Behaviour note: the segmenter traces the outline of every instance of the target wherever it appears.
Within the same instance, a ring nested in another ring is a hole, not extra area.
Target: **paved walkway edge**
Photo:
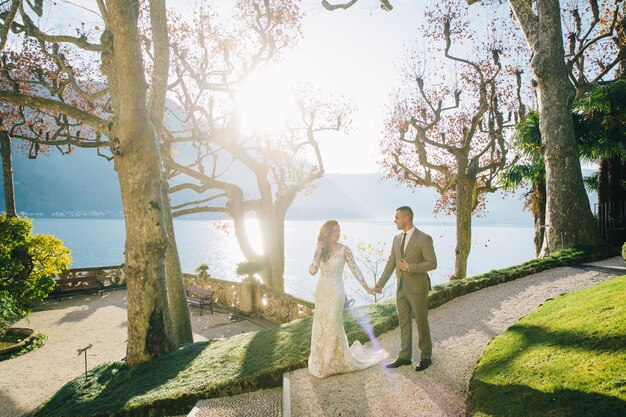
[[[290,378],[290,372],[283,373],[282,399],[282,417],[291,417],[291,401]]]
[[[202,401],[203,400],[198,400],[200,401],[197,401],[193,409],[191,410],[187,416],[188,417],[195,417],[198,413],[200,408],[199,407],[199,406]]]

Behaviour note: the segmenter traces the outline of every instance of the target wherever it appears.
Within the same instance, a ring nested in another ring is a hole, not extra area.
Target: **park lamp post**
[[[85,374],[85,382],[87,382],[87,374],[88,370],[87,365],[87,350],[91,349],[93,345],[91,344],[89,344],[89,345],[83,348],[77,350],[79,356],[82,354],[84,354]]]

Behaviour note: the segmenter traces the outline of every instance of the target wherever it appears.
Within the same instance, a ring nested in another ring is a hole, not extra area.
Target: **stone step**
[[[234,396],[224,397],[202,400],[198,401],[187,417],[280,417],[283,415],[282,410],[282,399],[283,391],[281,387],[269,389],[255,391]]]

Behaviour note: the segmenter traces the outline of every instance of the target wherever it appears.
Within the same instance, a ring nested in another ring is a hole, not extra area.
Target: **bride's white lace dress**
[[[312,328],[311,345],[311,350],[308,362],[309,373],[321,379],[331,375],[364,369],[376,364],[388,356],[385,350],[374,350],[366,348],[357,340],[349,347],[342,319],[343,309],[345,298],[345,290],[342,278],[344,266],[347,263],[351,271],[362,285],[366,285],[364,279],[354,260],[352,253],[348,247],[342,245],[329,259],[318,264],[314,258],[309,270],[312,276],[321,270],[321,275],[316,288],[315,297],[315,308]]]

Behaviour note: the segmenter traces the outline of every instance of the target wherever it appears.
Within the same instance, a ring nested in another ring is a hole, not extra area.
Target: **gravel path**
[[[495,286],[458,298],[431,311],[429,316],[433,343],[433,363],[429,369],[419,373],[414,371],[413,367],[406,366],[393,370],[385,369],[383,364],[363,371],[335,376],[322,380],[310,376],[307,369],[301,369],[291,373],[291,406],[292,416],[379,416],[383,417],[400,416],[465,416],[467,412],[466,400],[469,382],[474,368],[488,343],[497,335],[503,332],[525,315],[533,311],[546,301],[563,293],[586,288],[617,275],[626,275],[626,269],[621,256],[591,264],[554,269]],[[399,328],[380,336],[379,343],[389,352],[392,359],[396,357],[399,347]],[[417,347],[417,332],[414,328],[414,354],[419,355]]]
[[[276,388],[256,391],[235,396],[215,398],[206,400],[202,400],[197,403],[193,410],[189,413],[188,417],[281,417],[282,395],[282,388]]]

